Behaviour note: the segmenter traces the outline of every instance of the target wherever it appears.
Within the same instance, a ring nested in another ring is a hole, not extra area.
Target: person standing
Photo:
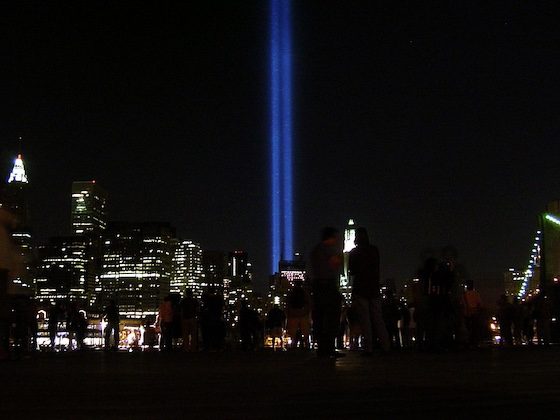
[[[464,302],[463,306],[466,325],[468,333],[468,346],[474,348],[478,347],[480,340],[481,321],[482,305],[482,301],[479,293],[474,288],[474,284],[472,280],[466,282],[466,290],[463,295]]]
[[[339,290],[339,277],[343,259],[337,230],[331,227],[327,227],[322,230],[321,242],[314,247],[311,256],[313,302],[313,331],[317,346],[317,357],[339,357],[343,354],[335,352],[335,342],[339,326],[342,300]]]
[[[173,321],[174,317],[172,301],[170,295],[167,295],[159,307],[158,317],[158,321],[160,328],[161,333],[160,348],[161,351],[171,351],[173,342]]]
[[[181,310],[182,328],[183,350],[189,352],[197,351],[198,345],[198,324],[199,304],[198,300],[194,297],[192,290],[187,289],[185,293],[185,297],[182,299],[180,304]]]
[[[213,351],[222,350],[224,346],[224,342],[226,331],[225,323],[223,320],[224,302],[223,293],[214,287],[210,287],[202,296],[202,301],[203,305],[201,317],[201,321],[203,344],[204,351]]]
[[[51,351],[55,351],[55,340],[57,335],[58,329],[59,318],[61,317],[61,308],[59,303],[54,303],[49,307],[48,318],[48,327],[50,342]]]
[[[299,342],[302,348],[309,348],[310,320],[310,316],[311,310],[310,299],[307,292],[304,288],[302,280],[297,280],[295,283],[293,288],[288,295],[286,311],[287,321],[287,334],[292,338],[292,347],[297,348]]]
[[[513,339],[511,327],[512,327],[512,315],[511,304],[508,300],[508,296],[503,293],[497,303],[498,308],[498,312],[497,316],[499,324],[500,330],[500,345],[505,345],[509,347],[513,346]]]
[[[259,335],[259,330],[261,327],[257,311],[249,307],[248,303],[242,300],[239,312],[239,323],[238,323],[241,342],[242,350],[247,351],[252,351],[256,349]]]
[[[284,335],[284,329],[286,318],[284,311],[280,309],[279,305],[275,304],[269,311],[267,314],[266,326],[270,336],[272,339],[272,349],[276,351],[276,342],[278,338],[280,349],[284,349],[283,337]]]
[[[114,300],[110,300],[108,305],[105,309],[103,316],[107,323],[104,333],[105,343],[105,350],[111,349],[115,351],[118,350],[119,338],[119,323],[120,321],[118,308]],[[113,336],[113,346],[110,346],[110,340],[112,334]]]
[[[352,289],[353,300],[359,313],[365,341],[365,355],[371,355],[373,348],[373,332],[376,335],[384,352],[388,352],[390,347],[388,333],[383,319],[382,306],[380,291],[380,261],[378,248],[370,244],[368,233],[365,228],[361,227],[356,229],[356,237],[355,241],[356,247],[350,252],[348,266],[349,272],[353,279],[353,291]]]

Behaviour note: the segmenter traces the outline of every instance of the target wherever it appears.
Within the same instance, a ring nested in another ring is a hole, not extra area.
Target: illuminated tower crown
[[[8,180],[8,183],[18,182],[23,183],[28,183],[28,181],[24,166],[22,155],[18,153],[18,155],[14,162],[14,166]]]

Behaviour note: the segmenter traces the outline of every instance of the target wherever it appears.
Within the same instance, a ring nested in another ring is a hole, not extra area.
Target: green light
[[[546,214],[544,218],[550,221],[558,226],[560,226],[560,219],[549,214]]]

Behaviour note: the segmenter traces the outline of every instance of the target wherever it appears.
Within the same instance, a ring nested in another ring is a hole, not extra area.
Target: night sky
[[[296,248],[308,254],[324,224],[343,228],[349,216],[368,228],[381,253],[383,277],[408,278],[414,274],[426,249],[453,244],[473,279],[492,278],[498,286],[504,269],[526,265],[538,214],[549,201],[560,197],[559,42],[554,2],[481,2],[481,6],[451,1],[440,7],[427,8],[425,2],[401,3],[298,1],[293,6],[294,80],[295,202]],[[0,62],[0,153],[2,176],[9,174],[19,135],[24,136],[24,155],[31,184],[33,222],[38,238],[70,233],[70,185],[73,180],[95,179],[109,191],[111,220],[151,221],[171,221],[181,237],[197,240],[207,249],[248,249],[260,283],[264,284],[269,256],[268,105],[268,2],[231,1],[188,3],[178,8],[157,3],[91,2],[5,2],[0,6],[2,58]]]

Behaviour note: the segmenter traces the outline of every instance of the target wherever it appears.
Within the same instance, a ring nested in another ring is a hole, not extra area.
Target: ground
[[[363,358],[357,353],[348,353],[347,357],[336,360],[316,359],[312,353],[303,352],[211,353],[109,353],[97,352],[40,354],[29,359],[0,362],[0,418],[165,418],[214,418],[218,419],[299,417],[316,418],[397,418],[412,417],[457,418],[554,417],[560,398],[560,348],[524,348],[507,349],[492,348],[462,352],[437,354],[407,352]]]

